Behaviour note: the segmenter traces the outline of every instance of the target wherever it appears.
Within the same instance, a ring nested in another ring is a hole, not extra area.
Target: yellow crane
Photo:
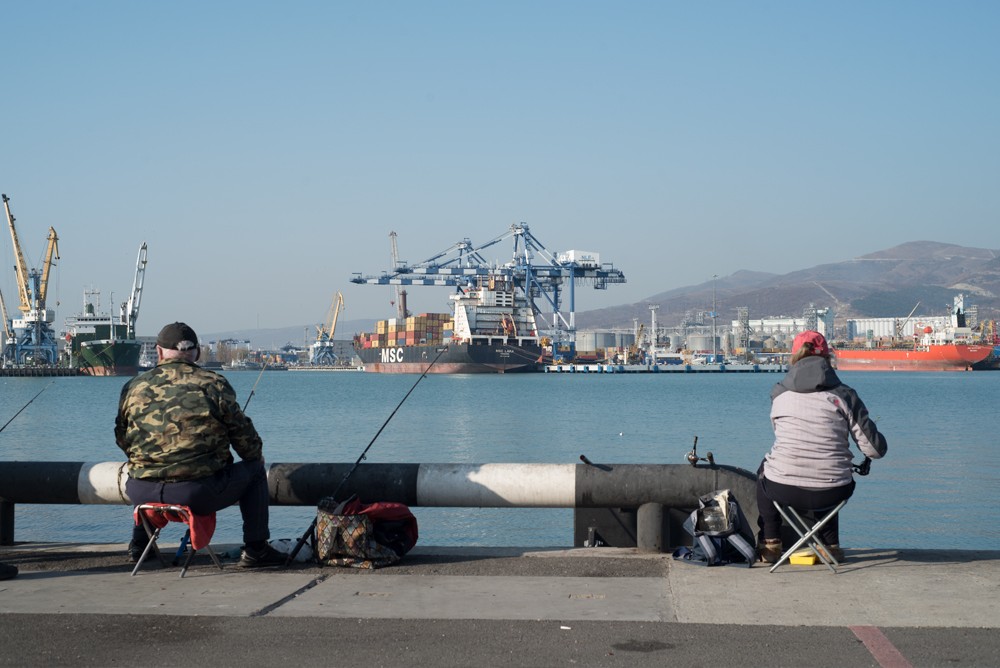
[[[339,290],[335,296],[328,312],[329,316],[325,322],[317,327],[317,341],[328,340],[333,341],[336,326],[339,315],[339,312],[344,305],[343,296]]]
[[[54,228],[50,227],[47,239],[47,245],[39,289],[38,301],[43,305],[46,303],[47,295],[47,289],[52,266],[54,265],[54,260],[60,259],[58,253],[58,237],[55,232]]]
[[[15,224],[15,219],[10,210],[9,199],[6,194],[1,194],[15,257],[15,270],[20,301],[18,308],[23,314],[22,318],[11,322],[14,344],[4,348],[4,360],[19,365],[52,365],[56,364],[58,348],[51,325],[55,318],[54,311],[46,308],[46,295],[51,269],[58,257],[58,238],[53,227],[49,228],[48,243],[41,272],[34,269],[29,271],[19,242]]]
[[[311,347],[310,364],[322,366],[333,365],[337,360],[334,350],[334,337],[339,313],[344,305],[343,296],[339,290],[335,296],[330,308],[330,314],[325,322],[317,327],[317,338]]]
[[[2,193],[2,199],[11,236],[15,258],[15,272],[17,281],[20,300],[19,309],[23,312],[28,312],[31,308],[31,300],[29,292],[29,274],[20,245],[15,226],[15,219],[11,213],[8,196]]]

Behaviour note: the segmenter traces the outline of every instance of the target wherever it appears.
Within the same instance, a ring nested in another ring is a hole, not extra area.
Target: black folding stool
[[[817,509],[813,511],[818,514],[826,513],[811,526],[792,506],[785,506],[773,500],[774,506],[785,520],[800,537],[790,548],[783,553],[777,562],[770,568],[769,572],[773,572],[803,546],[807,545],[818,558],[836,575],[836,567],[841,564],[833,555],[828,547],[822,541],[817,534],[828,522],[834,518],[847,503],[846,499],[831,508]]]

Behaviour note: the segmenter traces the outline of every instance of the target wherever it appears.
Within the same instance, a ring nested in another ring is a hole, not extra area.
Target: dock
[[[20,576],[0,583],[0,665],[196,665],[561,666],[747,665],[752,666],[987,666],[1000,664],[1000,552],[875,549],[847,549],[847,562],[834,575],[824,566],[784,566],[772,574],[765,566],[706,568],[627,548],[417,547],[398,564],[375,572],[298,563],[289,569],[240,570],[230,559],[221,572],[199,554],[186,578],[180,580],[177,567],[150,565],[131,578],[124,544],[87,545],[24,543],[0,549],[0,560],[18,565]],[[215,546],[230,555],[235,546]]]
[[[567,364],[552,364],[544,366],[544,373],[605,373],[609,374],[628,373],[784,373],[789,369],[787,364],[768,364],[760,363],[738,364],[666,364],[652,365],[593,363],[571,363]]]
[[[11,366],[7,367],[0,367],[0,377],[63,377],[83,375],[80,369],[73,367],[51,366]]]

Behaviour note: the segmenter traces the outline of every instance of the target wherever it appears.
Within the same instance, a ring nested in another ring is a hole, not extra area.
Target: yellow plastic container
[[[815,565],[818,561],[818,560],[815,554],[812,550],[802,550],[792,554],[789,558],[789,563],[793,565]]]

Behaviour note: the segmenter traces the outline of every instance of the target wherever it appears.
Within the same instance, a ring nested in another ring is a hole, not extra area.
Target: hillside
[[[832,308],[838,318],[906,316],[919,302],[915,315],[934,315],[947,312],[956,293],[965,293],[967,307],[977,305],[981,319],[995,318],[1000,306],[1000,251],[967,247],[928,241],[916,241],[841,262],[821,265],[781,275],[742,271],[712,281],[653,294],[642,302],[577,313],[577,324],[580,329],[632,327],[634,317],[643,322],[649,319],[649,305],[658,304],[657,321],[665,327],[680,324],[689,313],[711,311],[714,286],[720,321],[736,320],[738,307],[748,306],[751,318],[786,315],[798,316],[809,306]]]
[[[808,306],[832,308],[837,318],[906,316],[919,303],[914,315],[936,315],[948,312],[956,293],[965,293],[967,307],[978,306],[980,319],[997,319],[1000,308],[1000,250],[982,249],[928,241],[916,241],[841,262],[821,265],[781,275],[741,270],[716,280],[657,293],[640,302],[576,313],[578,329],[632,328],[635,317],[646,323],[650,317],[649,304],[660,305],[656,318],[662,326],[677,326],[690,314],[711,311],[714,287],[720,322],[736,320],[738,307],[748,306],[751,318],[774,316],[800,316]],[[205,340],[228,338],[250,341],[254,348],[277,348],[289,343],[300,345],[315,332],[315,324],[274,329],[232,331],[208,334]],[[373,320],[344,321],[337,330],[346,333],[337,338],[351,338],[347,333],[367,331],[375,325]]]

